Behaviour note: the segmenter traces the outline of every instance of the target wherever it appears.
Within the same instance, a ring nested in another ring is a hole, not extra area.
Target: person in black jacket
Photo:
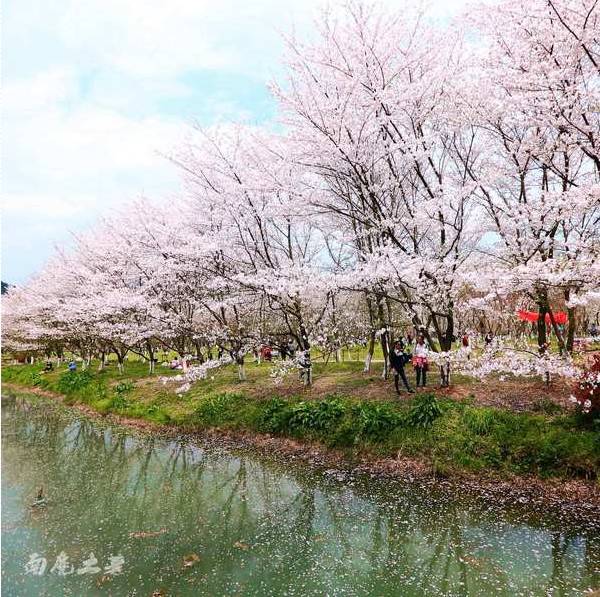
[[[391,369],[394,376],[394,381],[396,392],[400,395],[399,380],[401,378],[405,387],[409,393],[413,393],[415,391],[409,387],[404,368],[406,356],[404,352],[403,342],[399,341],[394,344],[394,348],[389,355],[389,360]]]

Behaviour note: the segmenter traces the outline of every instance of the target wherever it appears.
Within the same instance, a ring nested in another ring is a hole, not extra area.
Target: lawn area
[[[430,387],[414,395],[395,396],[392,382],[380,379],[377,363],[372,374],[362,374],[362,361],[315,363],[314,387],[305,389],[293,374],[277,385],[270,376],[271,365],[250,363],[247,367],[247,381],[239,382],[235,366],[222,367],[181,395],[175,391],[180,384],[159,379],[179,374],[163,367],[153,376],[149,376],[146,363],[130,360],[122,376],[113,362],[102,372],[93,362],[88,371],[67,372],[64,367],[49,373],[42,373],[43,365],[12,365],[2,367],[2,383],[47,390],[64,395],[67,403],[83,403],[100,412],[142,419],[187,430],[217,428],[232,431],[256,432],[318,442],[326,446],[344,450],[348,455],[399,456],[424,459],[437,473],[451,474],[455,471],[491,471],[501,474],[533,474],[543,477],[598,479],[600,470],[600,429],[583,422],[564,400],[565,388],[558,384],[547,389],[541,382],[503,381],[493,380],[487,384],[455,376],[452,388],[442,391],[432,370]],[[410,370],[408,379],[415,380]]]

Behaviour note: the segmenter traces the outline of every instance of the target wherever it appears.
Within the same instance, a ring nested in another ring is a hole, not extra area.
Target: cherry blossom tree
[[[595,1],[541,0],[525,3],[506,0],[496,5],[483,7],[471,17],[483,37],[485,48],[463,95],[463,111],[482,139],[481,151],[475,167],[468,167],[469,177],[478,184],[477,197],[487,216],[486,230],[492,235],[485,249],[490,257],[486,274],[477,278],[495,294],[519,293],[538,307],[538,344],[541,351],[547,346],[546,314],[548,314],[561,349],[572,351],[575,328],[575,309],[597,287],[600,225],[600,196],[597,140],[600,129],[598,74],[599,43],[597,34],[600,18]],[[557,299],[566,303],[570,317],[566,341],[554,318],[552,303],[556,304]]]
[[[343,18],[327,14],[319,24],[320,39],[312,45],[290,40],[288,81],[276,89],[295,148],[294,159],[315,175],[312,205],[331,214],[357,252],[345,286],[365,292],[371,309],[376,309],[381,329],[389,329],[384,298],[403,305],[413,324],[423,329],[433,350],[449,351],[454,333],[454,307],[462,273],[474,240],[468,217],[475,184],[467,177],[474,155],[475,136],[471,127],[462,125],[455,112],[456,92],[464,69],[461,37],[458,32],[436,29],[421,11],[407,10],[395,16],[365,5],[351,4]],[[383,347],[387,353],[388,332],[382,333]]]
[[[299,370],[306,385],[312,381],[312,356],[339,360],[342,347],[367,346],[365,371],[369,372],[377,341],[381,343],[386,378],[390,345],[409,327],[426,335],[444,385],[449,385],[451,368],[478,377],[494,374],[577,376],[572,358],[576,332],[598,317],[600,266],[600,91],[599,11],[595,0],[503,0],[473,9],[456,23],[437,24],[423,9],[405,6],[396,12],[356,2],[321,13],[313,40],[288,39],[285,77],[271,87],[280,108],[278,128],[234,124],[190,131],[189,142],[169,157],[182,172],[183,191],[158,205],[141,198],[76,237],[70,250],[58,250],[41,272],[2,298],[3,338],[9,350],[61,355],[68,349],[88,362],[114,353],[121,371],[130,352],[147,360],[152,373],[160,348],[178,353],[183,363],[181,392],[216,368],[234,363],[243,381],[247,356],[268,345],[297,348],[295,358],[278,366],[278,371]],[[492,348],[474,356],[452,348],[457,332],[493,330],[499,336]],[[527,328],[514,317],[522,308],[537,310],[537,350],[527,346]],[[547,316],[560,348],[559,355],[548,352]],[[568,327],[563,331],[554,317],[558,308],[568,311]],[[192,352],[198,362],[187,369]]]

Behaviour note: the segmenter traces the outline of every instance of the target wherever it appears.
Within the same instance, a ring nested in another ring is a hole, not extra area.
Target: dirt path
[[[506,409],[517,412],[534,412],[546,409],[551,403],[564,410],[572,410],[573,406],[568,399],[571,392],[571,384],[559,379],[548,386],[543,382],[520,379],[508,380],[490,380],[482,382],[470,379],[468,383],[453,384],[450,388],[443,388],[432,382],[425,389],[419,388],[416,392],[433,392],[438,395],[461,400],[467,400],[476,404]],[[309,399],[317,399],[334,394],[340,394],[368,400],[388,400],[396,395],[394,388],[393,379],[386,381],[377,376],[345,371],[332,376],[316,376],[312,387],[304,388],[294,379],[287,379],[277,386],[268,381],[263,387],[238,385],[233,391],[242,390],[255,397],[266,398],[275,394],[281,396],[294,396],[301,395]],[[400,400],[408,399],[409,394],[404,391],[399,395]]]

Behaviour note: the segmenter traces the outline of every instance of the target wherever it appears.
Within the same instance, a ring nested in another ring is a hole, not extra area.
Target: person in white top
[[[426,387],[426,374],[428,366],[428,353],[429,351],[423,333],[418,335],[413,355],[413,363],[416,373],[416,386],[422,385],[422,387]]]

